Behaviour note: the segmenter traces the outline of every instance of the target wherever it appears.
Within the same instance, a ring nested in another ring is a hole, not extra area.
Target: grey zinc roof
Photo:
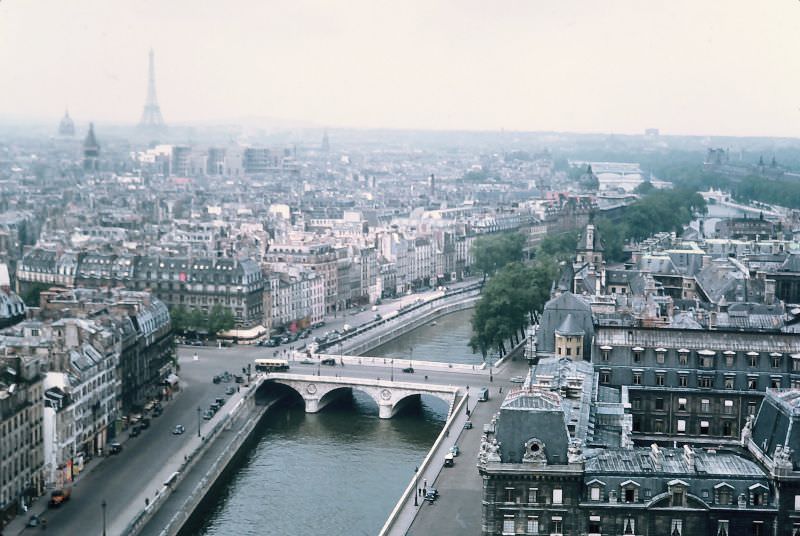
[[[640,346],[646,348],[686,348],[692,350],[708,349],[718,351],[744,351],[794,353],[800,352],[800,336],[775,333],[757,333],[675,329],[664,328],[656,329],[636,329],[605,327],[596,332],[594,345],[598,346],[627,347]]]
[[[576,321],[571,313],[568,313],[567,315],[561,323],[555,330],[557,334],[565,336],[580,336],[585,335],[585,330],[581,328],[579,324]]]
[[[765,473],[756,463],[733,452],[723,451],[711,452],[695,449],[695,467],[693,468],[687,463],[683,449],[669,448],[661,448],[662,462],[660,473],[672,475],[695,475],[743,477],[766,477]],[[623,473],[628,476],[641,475],[653,475],[657,471],[651,455],[650,448],[621,448],[602,450],[586,458],[586,473]]]

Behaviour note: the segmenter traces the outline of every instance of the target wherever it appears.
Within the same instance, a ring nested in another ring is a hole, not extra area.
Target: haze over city
[[[231,122],[247,118],[280,118],[318,126],[420,129],[535,130],[636,133],[653,126],[668,134],[800,136],[800,66],[799,2],[786,0],[759,4],[742,0],[722,3],[685,1],[662,3],[627,1],[398,2],[246,1],[85,1],[77,2],[6,0],[0,4],[0,64],[5,80],[0,91],[0,117],[3,121],[48,120],[61,115],[66,107],[78,122],[137,123],[145,99],[148,49],[155,49],[159,99],[166,123]]]

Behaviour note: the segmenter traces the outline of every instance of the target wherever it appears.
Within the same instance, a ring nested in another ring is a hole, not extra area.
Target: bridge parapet
[[[290,387],[300,394],[304,401],[307,413],[317,413],[340,395],[355,389],[365,393],[375,401],[379,408],[379,417],[384,419],[392,417],[410,398],[425,394],[442,399],[450,408],[455,397],[460,391],[459,387],[433,384],[424,384],[411,382],[328,376],[311,376],[287,373],[270,373],[265,376],[263,381],[277,383]]]

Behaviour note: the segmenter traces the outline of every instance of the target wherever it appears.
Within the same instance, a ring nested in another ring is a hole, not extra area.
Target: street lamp
[[[413,369],[413,347],[412,345],[409,349],[410,354],[409,367]]]
[[[414,506],[418,506],[418,497],[419,493],[418,482],[418,469],[419,469],[416,465],[414,471],[415,475],[414,480]]]
[[[197,414],[198,418],[197,423],[198,423],[197,430],[197,437],[200,438],[201,436],[201,409],[198,405],[197,410]]]
[[[393,381],[393,358],[391,358],[390,361],[390,381]]]
[[[101,504],[102,509],[103,527],[103,536],[106,536],[106,508],[107,504],[105,499],[104,498]]]

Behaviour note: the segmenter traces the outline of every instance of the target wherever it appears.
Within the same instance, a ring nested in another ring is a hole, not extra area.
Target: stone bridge
[[[370,396],[379,407],[379,417],[385,419],[391,418],[408,402],[424,394],[434,396],[444,401],[451,410],[456,396],[460,391],[458,387],[432,384],[426,384],[369,379],[328,376],[311,376],[287,373],[268,373],[263,379],[263,383],[276,383],[288,386],[300,394],[305,402],[306,413],[317,413],[331,402],[354,389],[358,390]]]

